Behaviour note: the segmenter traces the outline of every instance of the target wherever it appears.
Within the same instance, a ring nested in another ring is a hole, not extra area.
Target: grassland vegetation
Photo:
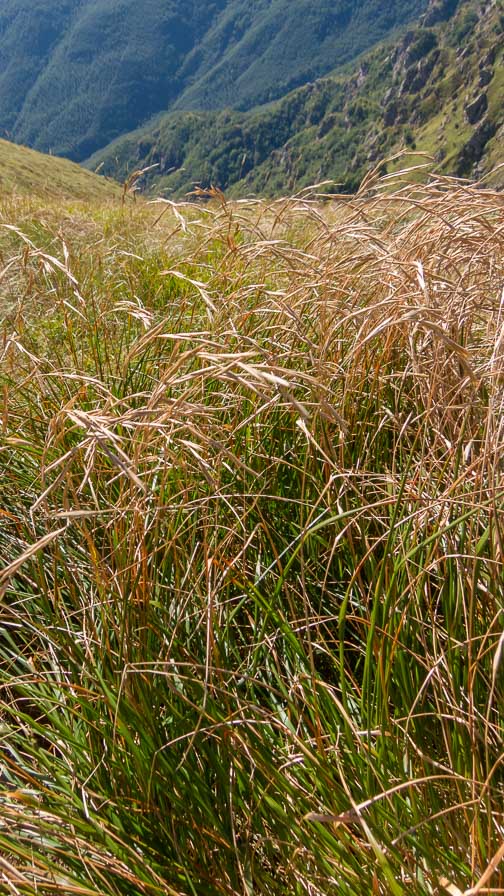
[[[25,197],[34,194],[40,201],[44,196],[52,205],[60,201],[68,203],[72,200],[79,202],[99,203],[116,200],[121,196],[123,189],[118,183],[96,175],[68,160],[48,156],[27,148],[0,139],[0,190],[5,198],[11,200],[13,196]]]
[[[503,707],[504,392],[503,213],[501,194],[440,178],[413,187],[372,173],[355,196],[325,202],[304,192],[289,200],[228,202],[216,189],[202,204],[116,200],[103,205],[3,196],[0,207],[1,301],[0,595],[0,890],[8,896],[253,896],[352,896],[498,892],[503,886]]]

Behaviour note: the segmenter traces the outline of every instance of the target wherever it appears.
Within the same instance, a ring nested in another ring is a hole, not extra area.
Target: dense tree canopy
[[[202,110],[230,107],[245,109],[276,98],[354,58],[397,27],[420,14],[428,0],[364,0],[188,0],[86,0],[3,0],[0,10],[0,134],[40,149],[82,160],[118,136],[135,128],[157,113],[173,108]]]

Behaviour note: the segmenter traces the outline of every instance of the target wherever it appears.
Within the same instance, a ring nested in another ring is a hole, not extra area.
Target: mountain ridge
[[[157,114],[173,108],[220,108],[227,105],[244,109],[281,96],[288,90],[336,68],[387,36],[394,28],[415,19],[427,6],[427,0],[394,0],[385,7],[381,0],[266,0],[214,0],[204,3],[193,0],[144,0],[140,16],[136,0],[3,0],[0,16],[0,132],[9,139],[80,161]]]
[[[441,0],[431,2],[421,21],[394,44],[384,44],[369,52],[349,76],[330,75],[301,87],[272,104],[244,112],[174,112],[158,118],[152,126],[125,136],[88,160],[89,167],[100,165],[102,172],[123,180],[133,168],[152,167],[145,180],[147,188],[177,196],[191,190],[195,182],[205,187],[211,184],[236,194],[289,192],[326,179],[341,182],[343,191],[355,190],[368,169],[379,161],[404,150],[428,153],[440,172],[472,177],[484,173],[501,160],[503,118],[502,97],[504,88],[502,51],[504,19],[496,2]]]

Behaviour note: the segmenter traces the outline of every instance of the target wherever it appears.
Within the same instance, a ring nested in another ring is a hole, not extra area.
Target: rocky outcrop
[[[436,49],[431,52],[427,58],[418,63],[416,76],[411,83],[409,92],[414,94],[420,92],[427,83],[438,61],[440,55],[439,50]]]
[[[471,102],[465,106],[464,111],[468,122],[473,125],[482,119],[488,108],[488,101],[486,93],[482,92]]]
[[[470,174],[474,166],[479,162],[483,155],[487,142],[495,135],[497,128],[496,123],[487,117],[480,124],[463,147],[458,156],[456,173],[460,176],[466,176]]]
[[[383,114],[383,120],[385,127],[390,127],[397,123],[397,120],[399,116],[399,105],[397,101],[391,101],[386,107]]]
[[[423,18],[423,26],[428,27],[447,21],[455,12],[459,4],[460,0],[435,0],[431,2]]]
[[[496,42],[488,51],[481,63],[482,68],[489,66],[493,66],[496,59],[498,47],[498,45]]]
[[[484,68],[486,67],[480,69],[479,79],[479,83],[480,87],[486,87],[491,82],[494,73],[492,68]]]

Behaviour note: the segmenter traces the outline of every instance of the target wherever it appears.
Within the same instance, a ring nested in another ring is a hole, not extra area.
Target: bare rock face
[[[466,105],[464,110],[468,122],[473,125],[482,119],[488,108],[488,102],[486,93],[482,92],[470,103]]]
[[[418,93],[426,84],[439,58],[439,50],[433,50],[427,58],[418,63],[418,67],[416,76],[410,84],[410,93]]]
[[[486,116],[476,129],[471,137],[463,147],[459,154],[457,162],[457,174],[460,176],[467,176],[482,157],[486,145],[491,138],[495,135],[497,128],[496,124]]]
[[[405,75],[400,87],[400,95],[411,94],[416,94],[425,86],[431,75],[439,59],[440,53],[438,49],[433,49],[426,57],[418,61],[406,68]]]
[[[408,122],[410,118],[410,113],[408,104],[403,101],[400,97],[398,97],[391,100],[385,108],[383,112],[383,120],[385,127],[390,127],[404,124]]]
[[[423,23],[426,28],[446,21],[454,14],[459,4],[460,0],[432,0],[424,16]]]
[[[480,67],[493,66],[497,55],[498,45],[496,42],[489,50],[486,55],[484,59],[483,59]]]
[[[399,113],[399,106],[397,101],[391,101],[386,107],[383,114],[383,120],[385,127],[390,127],[394,125],[397,121]]]
[[[481,68],[479,76],[479,84],[482,88],[486,86],[491,82],[494,73],[492,68]]]
[[[366,79],[369,69],[369,64],[365,63],[360,66],[360,67],[356,77],[356,85],[358,88],[362,86]]]

